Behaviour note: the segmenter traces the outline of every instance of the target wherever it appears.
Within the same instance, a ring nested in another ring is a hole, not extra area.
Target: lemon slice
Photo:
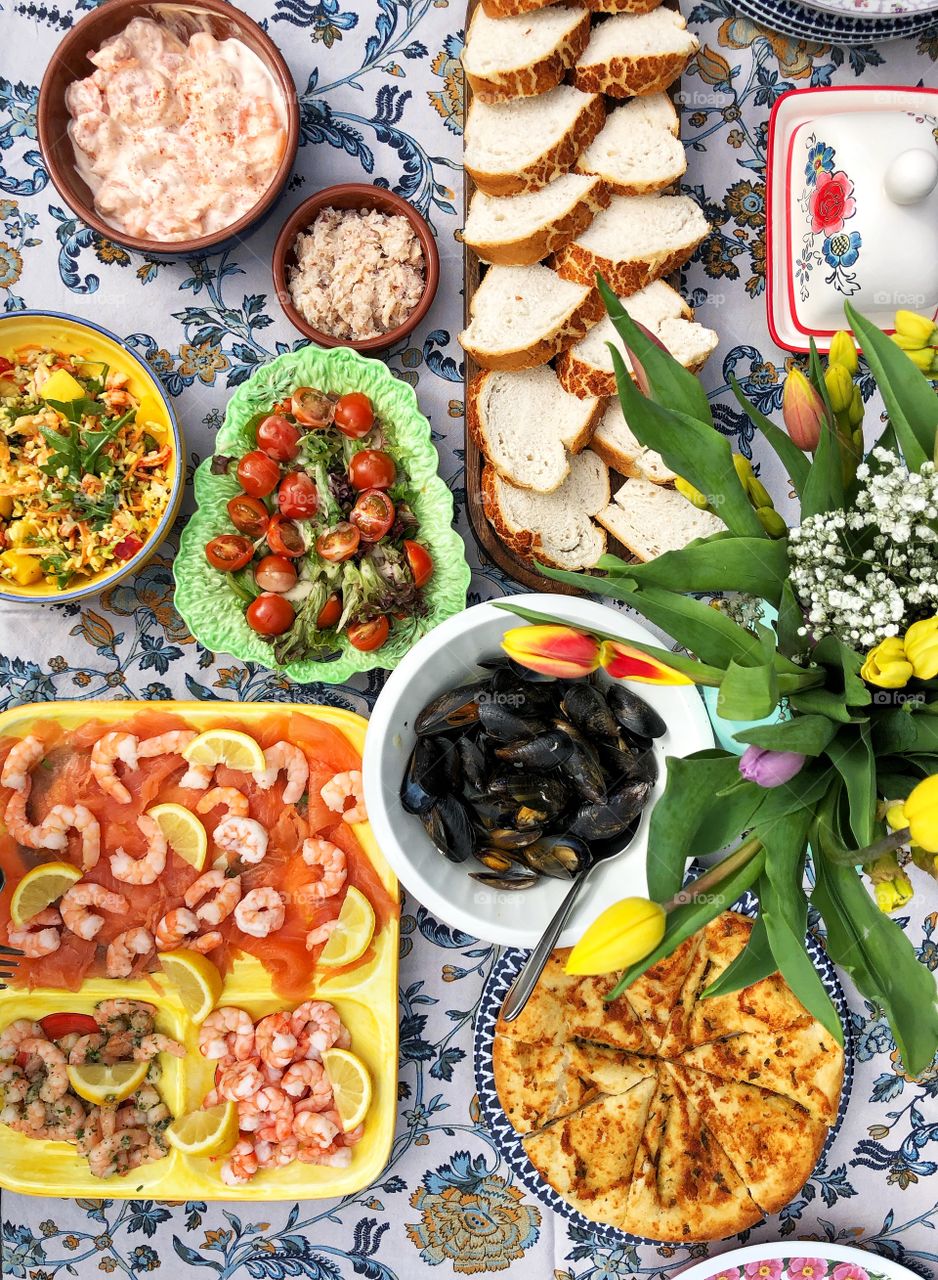
[[[159,954],[159,962],[191,1020],[198,1024],[204,1020],[220,998],[223,985],[223,979],[218,969],[209,958],[191,950],[176,950]]]
[[[212,729],[204,732],[196,737],[182,753],[189,764],[213,767],[222,764],[244,771],[259,771],[265,769],[266,762],[263,750],[251,736],[241,731],[225,729]]]
[[[157,822],[169,846],[183,859],[197,870],[201,870],[204,864],[207,852],[207,836],[204,826],[197,816],[184,806],[174,803],[165,803],[153,807],[147,811],[148,816]]]
[[[375,912],[368,898],[355,887],[350,886],[343,902],[336,929],[331,934],[319,957],[320,964],[335,966],[349,964],[358,959],[367,949],[374,935],[375,927]]]
[[[231,1150],[237,1141],[239,1129],[237,1105],[229,1101],[213,1107],[188,1113],[173,1121],[165,1130],[166,1137],[171,1146],[191,1156],[219,1156]]]
[[[322,1062],[332,1087],[335,1105],[346,1132],[356,1128],[364,1119],[370,1106],[372,1097],[372,1084],[367,1068],[357,1056],[347,1050],[333,1048],[322,1052]]]
[[[59,861],[42,864],[31,869],[18,884],[12,898],[10,909],[11,919],[16,926],[23,926],[37,914],[56,901],[76,882],[82,878],[82,870],[69,863]]]
[[[71,1087],[81,1098],[98,1105],[119,1103],[135,1092],[145,1081],[150,1063],[146,1061],[134,1062],[120,1062],[112,1064],[90,1063],[68,1065],[67,1072]]]

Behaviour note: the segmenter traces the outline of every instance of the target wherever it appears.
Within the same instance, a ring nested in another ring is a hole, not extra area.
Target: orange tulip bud
[[[568,679],[587,676],[599,667],[600,644],[594,637],[568,626],[556,625],[530,625],[511,629],[504,634],[502,646],[507,655],[522,666],[545,675]]]
[[[663,685],[684,685],[694,683],[690,678],[650,656],[624,643],[609,641],[604,641],[600,650],[600,663],[611,677],[645,683]]]
[[[817,448],[826,414],[824,403],[817,391],[799,368],[792,368],[787,375],[783,388],[782,409],[783,419],[791,440],[799,449],[812,452]]]

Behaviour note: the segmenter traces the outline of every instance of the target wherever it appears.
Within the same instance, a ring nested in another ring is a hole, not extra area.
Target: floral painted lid
[[[935,252],[935,230],[938,225],[938,96],[927,90],[876,88],[872,90],[838,90],[829,95],[810,90],[798,92],[799,103],[786,103],[784,94],[773,114],[769,161],[770,325],[780,345],[806,350],[813,335],[822,351],[844,323],[843,302],[847,298],[883,329],[891,330],[896,309],[908,309],[927,314],[938,313],[938,256]]]
[[[818,1241],[802,1241],[790,1240],[783,1243],[758,1245],[735,1250],[700,1263],[680,1273],[680,1280],[917,1280],[910,1271],[889,1259],[860,1250]]]

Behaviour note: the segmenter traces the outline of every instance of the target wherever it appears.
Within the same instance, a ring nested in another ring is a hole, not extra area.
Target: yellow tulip
[[[818,446],[821,429],[826,417],[826,410],[821,397],[799,368],[793,367],[787,375],[783,387],[782,410],[783,419],[790,438],[800,450],[813,452]]]
[[[904,809],[912,843],[931,853],[938,853],[938,774],[933,774],[918,784],[904,803]]]
[[[708,499],[704,494],[682,477],[676,476],[674,483],[676,489],[690,502],[696,507],[701,510],[706,510],[708,506]]]
[[[633,897],[624,899],[610,906],[595,919],[572,950],[566,965],[566,973],[580,976],[605,974],[629,967],[645,958],[660,944],[665,932],[665,912],[659,904],[646,899]]]
[[[889,806],[885,814],[885,820],[891,831],[903,830],[908,826],[908,822],[906,818],[904,806],[901,802],[897,802]]]
[[[904,639],[905,656],[912,666],[914,674],[918,679],[929,680],[938,675],[938,617],[932,617],[915,623],[907,629]]]
[[[756,514],[766,533],[773,538],[782,538],[788,534],[788,527],[783,518],[772,506],[761,506],[756,509]]]
[[[509,657],[526,668],[551,676],[573,679],[588,675],[598,668],[600,660],[600,644],[595,637],[571,627],[557,624],[523,626],[510,629],[503,635],[502,648]]]
[[[848,425],[855,430],[855,429],[861,426],[864,418],[864,404],[859,386],[854,386],[850,407],[847,411]],[[860,443],[862,446],[862,432],[860,438]]]
[[[837,414],[845,413],[849,408],[852,402],[854,386],[852,378],[847,369],[841,364],[830,364],[824,376],[825,385],[833,412]]]
[[[913,667],[908,658],[902,639],[898,637],[892,637],[883,641],[868,652],[860,672],[863,680],[878,687],[895,689],[904,687],[913,676]]]
[[[897,336],[913,342],[920,348],[925,347],[931,344],[936,335],[936,328],[934,320],[924,315],[908,310],[897,310],[895,317],[895,328]]]
[[[839,365],[845,368],[852,377],[858,372],[858,360],[856,347],[851,335],[845,331],[838,331],[833,337],[830,345],[828,359],[830,364]]]
[[[907,873],[898,867],[897,862],[893,868],[889,868],[889,873],[884,869],[883,878],[873,880],[874,895],[880,911],[886,914],[906,906],[913,896],[914,891]],[[878,859],[874,867],[886,859]]]

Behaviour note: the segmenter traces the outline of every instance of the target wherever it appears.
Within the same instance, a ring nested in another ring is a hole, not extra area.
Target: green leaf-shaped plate
[[[311,345],[278,357],[259,369],[233,394],[216,441],[216,453],[239,456],[256,445],[250,421],[299,386],[313,386],[338,394],[358,390],[370,396],[393,451],[414,490],[420,540],[427,544],[434,560],[434,573],[424,592],[429,611],[426,617],[394,624],[388,642],[376,653],[359,652],[341,638],[341,657],[331,662],[299,661],[277,669],[270,646],[249,628],[242,604],[228,588],[224,576],[210,568],[203,549],[209,539],[232,529],[225,505],[241,488],[234,477],[210,474],[210,458],[199,466],[193,478],[197,508],[183,531],[174,567],[176,581],[175,606],[193,634],[205,648],[283,671],[296,682],[342,683],[355,674],[378,668],[392,669],[423,634],[464,607],[470,574],[462,539],[453,527],[453,495],[438,474],[438,456],[431,439],[430,423],[420,410],[412,387],[394,376],[384,364],[344,348],[323,350]]]

